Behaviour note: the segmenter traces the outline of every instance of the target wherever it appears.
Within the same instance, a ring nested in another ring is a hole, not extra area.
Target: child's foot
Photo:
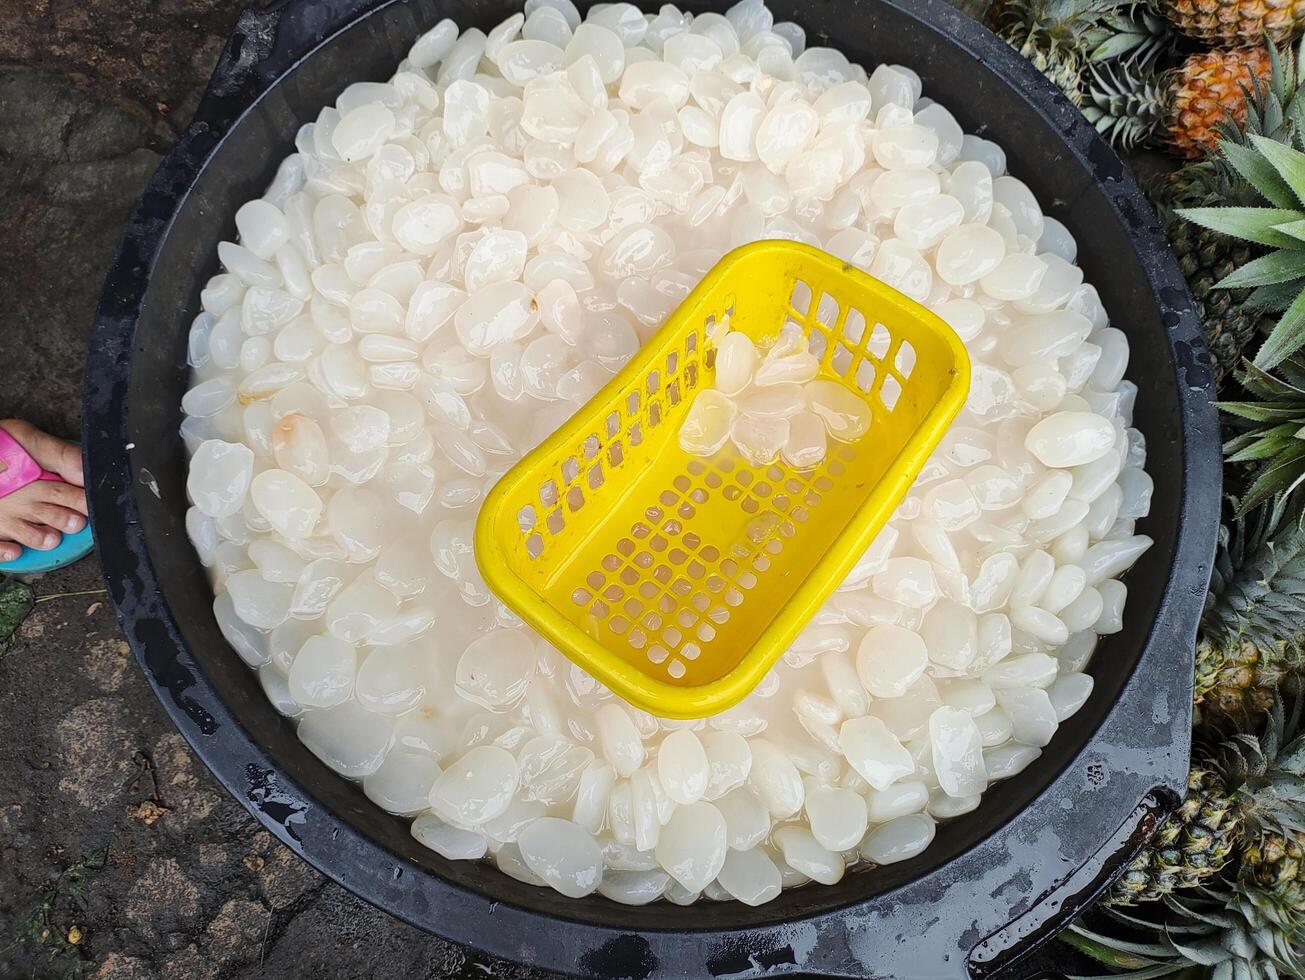
[[[46,551],[58,546],[62,533],[75,533],[85,527],[87,512],[81,454],[77,446],[49,435],[22,419],[0,420],[0,424],[44,470],[57,474],[65,482],[38,480],[0,499],[0,562],[12,561],[20,556],[23,547]]]

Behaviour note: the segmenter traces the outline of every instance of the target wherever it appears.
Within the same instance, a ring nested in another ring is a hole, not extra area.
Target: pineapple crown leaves
[[[1127,57],[1134,65],[1145,66],[1166,56],[1174,47],[1175,39],[1169,21],[1154,10],[1147,3],[1135,2],[1113,10],[1101,17],[1100,21],[1108,35],[1089,54],[1089,62],[1101,62]]]
[[[1095,977],[1073,977],[1069,980],[1104,980],[1108,977],[1146,980],[1188,972],[1217,980],[1276,980],[1300,976],[1304,964],[1289,935],[1275,927],[1272,921],[1238,885],[1195,889],[1181,900],[1170,894],[1152,917],[1133,915],[1116,908],[1106,908],[1102,914],[1139,939],[1135,941],[1089,929],[1081,921],[1071,925],[1062,938],[1071,945],[1115,971]]]
[[[1247,833],[1305,833],[1305,733],[1299,732],[1302,700],[1297,696],[1289,710],[1285,709],[1281,699],[1275,699],[1261,734],[1239,733],[1228,738],[1217,752],[1219,768],[1230,783],[1236,784],[1235,801]]]
[[[1298,491],[1305,486],[1305,358],[1297,355],[1279,365],[1279,375],[1273,375],[1249,362],[1237,377],[1250,399],[1217,403],[1218,407],[1231,417],[1231,424],[1237,434],[1225,442],[1224,450],[1230,463],[1245,463],[1251,466],[1251,483],[1237,507],[1238,517],[1271,500],[1280,512],[1290,506]],[[1297,615],[1305,619],[1305,610],[1298,610]],[[1291,539],[1301,536],[1298,529]]]
[[[1253,289],[1248,306],[1283,313],[1256,355],[1255,366],[1268,371],[1305,346],[1305,198],[1305,153],[1290,144],[1305,137],[1305,102],[1296,96],[1305,77],[1305,57],[1283,54],[1270,44],[1267,48],[1271,67],[1267,83],[1255,78],[1247,90],[1248,120],[1245,134],[1239,133],[1231,117],[1222,122],[1217,164],[1231,180],[1225,181],[1243,193],[1227,195],[1233,200],[1250,193],[1253,204],[1178,209],[1179,216],[1214,231],[1271,248],[1271,252],[1244,265],[1217,283],[1218,288]]]
[[[1260,507],[1250,517],[1240,519],[1231,527],[1222,528],[1202,623],[1202,635],[1224,645],[1244,639],[1261,649],[1270,649],[1284,638],[1299,645],[1305,632],[1305,529],[1295,522],[1282,529],[1282,514],[1271,507]]]
[[[1241,128],[1229,112],[1219,127],[1220,135],[1228,142],[1245,145],[1250,136],[1263,136],[1285,144],[1299,146],[1305,133],[1305,104],[1297,100],[1301,84],[1305,81],[1305,58],[1288,48],[1280,51],[1276,45],[1265,44],[1271,67],[1266,81],[1255,75],[1246,91],[1247,117]]]
[[[1088,93],[1092,103],[1083,107],[1083,115],[1109,143],[1124,150],[1131,150],[1152,139],[1163,127],[1166,116],[1164,93],[1168,86],[1169,73],[1151,71],[1144,65],[1135,64],[1130,58],[1120,62],[1092,65],[1090,69],[1092,80]]]

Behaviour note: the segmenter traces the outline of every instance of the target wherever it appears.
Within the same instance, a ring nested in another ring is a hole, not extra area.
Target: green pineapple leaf
[[[1305,277],[1305,250],[1280,249],[1250,261],[1238,268],[1215,284],[1216,288],[1234,289],[1290,282]]]
[[[1287,497],[1294,493],[1305,481],[1305,443],[1294,454],[1289,450],[1279,454],[1279,461],[1268,467],[1260,470],[1258,474],[1247,490],[1238,516],[1243,516],[1255,507],[1276,497]]]
[[[1181,217],[1214,231],[1259,244],[1280,248],[1299,248],[1299,241],[1277,230],[1275,226],[1305,219],[1305,215],[1301,211],[1275,208],[1241,207],[1216,207],[1181,208],[1176,213]]]
[[[1263,135],[1252,134],[1249,138],[1253,146],[1275,169],[1295,194],[1298,200],[1305,200],[1305,153]],[[1281,125],[1280,118],[1277,125]]]
[[[1219,151],[1222,159],[1253,188],[1275,207],[1289,210],[1299,206],[1298,200],[1291,188],[1273,166],[1261,155],[1246,147],[1234,142],[1225,140],[1220,142]]]
[[[1302,292],[1292,303],[1272,329],[1254,359],[1255,366],[1266,371],[1275,367],[1305,346],[1305,292]]]
[[[1258,287],[1251,292],[1242,305],[1248,308],[1273,312],[1283,312],[1288,308],[1299,292],[1299,288],[1296,284],[1290,282]]]
[[[1293,221],[1274,226],[1274,230],[1286,235],[1301,242],[1305,242],[1305,221]]]

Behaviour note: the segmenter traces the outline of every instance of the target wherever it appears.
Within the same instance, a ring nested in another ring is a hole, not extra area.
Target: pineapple
[[[1083,952],[1137,980],[1191,971],[1191,975],[1272,980],[1285,976],[1305,976],[1301,944],[1305,939],[1305,879],[1301,865],[1305,820],[1305,735],[1296,736],[1302,703],[1298,700],[1289,718],[1285,716],[1281,701],[1275,701],[1259,735],[1241,734],[1228,739],[1216,751],[1204,750],[1192,773],[1186,801],[1169,819],[1097,911],[1074,925],[1061,938]],[[1120,907],[1156,898],[1135,912]],[[1224,867],[1224,874],[1211,867],[1212,856]]]
[[[1270,509],[1261,509],[1250,519],[1240,518],[1229,528],[1222,528],[1196,654],[1194,700],[1199,720],[1223,724],[1263,718],[1284,680],[1300,678],[1305,671],[1301,645],[1305,637],[1305,532],[1295,523],[1279,531],[1280,518]]]
[[[1083,71],[1089,63],[1131,52],[1149,61],[1167,43],[1170,35],[1164,22],[1138,3],[1127,0],[999,0],[988,11],[987,24],[1062,90],[1077,107],[1083,105]]]
[[[1273,323],[1265,309],[1251,302],[1252,290],[1218,288],[1219,281],[1266,252],[1262,246],[1186,222],[1175,214],[1175,208],[1255,204],[1259,193],[1231,164],[1229,155],[1252,149],[1253,138],[1259,136],[1290,144],[1295,137],[1296,101],[1301,80],[1293,51],[1269,48],[1270,70],[1266,79],[1253,79],[1244,125],[1240,129],[1227,120],[1221,125],[1221,152],[1214,158],[1191,163],[1168,176],[1151,192],[1163,227],[1196,302],[1212,357],[1218,390],[1223,387]]]
[[[1247,93],[1257,80],[1268,79],[1271,58],[1264,47],[1238,50],[1219,49],[1191,54],[1177,67],[1164,72],[1129,60],[1114,66],[1093,66],[1088,91],[1090,103],[1084,107],[1084,115],[1116,146],[1128,150],[1146,143],[1163,144],[1177,155],[1195,160],[1208,154],[1221,134],[1221,125],[1231,118],[1240,128],[1247,118]]]
[[[1084,980],[1145,980],[1172,975],[1187,980],[1210,977],[1216,980],[1277,980],[1305,976],[1305,956],[1302,952],[1299,935],[1284,930],[1262,907],[1263,896],[1257,889],[1222,882],[1214,888],[1201,889],[1181,898],[1171,895],[1148,907],[1145,917],[1111,907],[1092,915],[1094,930],[1081,919],[1060,936],[1062,940],[1107,966],[1112,972]]]
[[[1212,45],[1243,45],[1257,43],[1266,37],[1275,42],[1290,41],[1298,35],[1305,20],[1305,0],[1159,0],[1157,7],[1179,32]]]
[[[1194,760],[1184,801],[1172,812],[1105,897],[1107,906],[1125,906],[1149,902],[1210,884],[1229,862],[1238,846],[1248,838],[1262,842],[1258,860],[1252,861],[1249,848],[1240,854],[1240,877],[1263,894],[1267,883],[1278,883],[1286,901],[1305,888],[1298,861],[1291,865],[1289,842],[1270,848],[1270,837],[1299,843],[1291,834],[1305,827],[1305,736],[1283,749],[1283,732],[1292,733],[1300,720],[1296,712],[1288,724],[1276,699],[1259,736],[1240,735],[1227,739],[1216,751],[1202,750]]]
[[[1228,861],[1239,825],[1239,817],[1223,782],[1216,772],[1199,764],[1194,764],[1189,775],[1187,794],[1182,804],[1168,818],[1113,887],[1105,900],[1112,905],[1128,905],[1155,900],[1176,890],[1196,887],[1218,873]]]
[[[1280,917],[1291,915],[1297,919],[1296,926],[1305,925],[1305,835],[1300,832],[1282,834],[1266,832],[1243,852],[1243,873],[1255,882],[1257,897]]]
[[[1266,313],[1243,305],[1250,294],[1250,289],[1232,290],[1215,289],[1215,284],[1260,254],[1262,250],[1253,245],[1186,222],[1176,217],[1169,203],[1158,203],[1157,208],[1162,225],[1197,307],[1213,363],[1217,389],[1221,390],[1241,364],[1245,352],[1266,330],[1272,321]],[[1201,198],[1199,204],[1209,203],[1210,198]],[[1181,197],[1174,203],[1184,203]]]

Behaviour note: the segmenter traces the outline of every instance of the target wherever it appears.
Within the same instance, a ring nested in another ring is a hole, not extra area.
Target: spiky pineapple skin
[[[1124,906],[1157,900],[1175,891],[1197,887],[1217,874],[1229,862],[1239,824],[1234,805],[1221,778],[1211,770],[1195,764],[1189,774],[1188,791],[1182,803],[1167,819],[1108,893],[1106,900],[1109,905]]]
[[[1295,38],[1305,20],[1305,0],[1161,0],[1158,6],[1178,31],[1211,45],[1243,45],[1259,43],[1266,35],[1275,43]]]
[[[1230,116],[1239,128],[1244,125],[1247,113],[1245,93],[1254,78],[1267,79],[1270,69],[1270,59],[1264,47],[1245,49],[1218,49],[1191,54],[1174,72],[1167,88],[1168,123],[1167,142],[1177,155],[1191,159],[1203,158],[1213,149],[1219,136],[1219,124]]]
[[[1239,641],[1222,650],[1218,645],[1205,642],[1198,644],[1196,679],[1194,698],[1199,722],[1231,727],[1257,721],[1270,709],[1276,693],[1290,672],[1287,665],[1288,652],[1285,644],[1274,650],[1263,650],[1249,641]]]
[[[1083,97],[1081,89],[1082,62],[1070,53],[1051,48],[1044,48],[1039,46],[1035,35],[1029,34],[1019,41],[1018,34],[1013,38],[1008,38],[1011,44],[1036,68],[1058,87],[1075,106],[1081,106]]]
[[[1305,944],[1305,834],[1265,832],[1253,843],[1245,847],[1241,856],[1240,879],[1247,897],[1284,932],[1295,937],[1298,943]]]

